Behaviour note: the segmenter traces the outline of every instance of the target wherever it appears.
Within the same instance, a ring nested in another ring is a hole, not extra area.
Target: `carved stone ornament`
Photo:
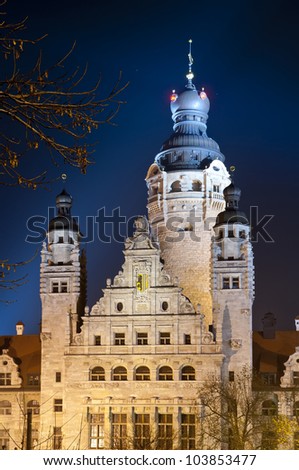
[[[242,345],[242,340],[240,339],[236,339],[232,338],[230,341],[230,347],[235,350],[240,349]]]
[[[213,334],[210,332],[206,332],[202,337],[202,343],[205,344],[210,344],[214,342],[213,338]]]
[[[42,332],[40,336],[41,337],[41,341],[44,341],[52,339],[52,333],[50,332]]]

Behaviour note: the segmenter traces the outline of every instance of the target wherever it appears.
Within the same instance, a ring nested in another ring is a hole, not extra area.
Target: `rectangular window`
[[[61,427],[54,427],[53,430],[53,449],[56,450],[61,450],[62,448],[62,431]]]
[[[63,281],[62,283],[61,281],[61,285],[60,292],[63,293],[67,293],[68,291],[68,283]]]
[[[222,288],[225,289],[230,289],[230,278],[228,277],[223,277],[222,282]]]
[[[182,414],[181,419],[181,449],[189,450],[190,449],[195,449],[195,438],[196,434],[195,427],[195,415],[193,414]]]
[[[261,377],[263,384],[268,385],[275,385],[276,383],[276,374],[274,373],[261,373]]]
[[[137,332],[137,345],[147,345],[148,343],[148,335],[147,333]]]
[[[169,450],[173,449],[173,416],[170,414],[159,414],[158,417],[158,449]]]
[[[115,449],[126,449],[127,447],[127,415],[125,414],[113,414],[112,417],[112,448]]]
[[[92,414],[90,418],[90,441],[89,445],[90,449],[103,449],[104,447],[104,414]]]
[[[213,185],[213,192],[219,193],[220,191],[220,186],[218,185]]]
[[[61,399],[54,399],[54,412],[62,412],[63,410],[63,400]]]
[[[0,450],[9,450],[9,445],[10,441],[9,434],[9,430],[5,429],[0,429]]]
[[[52,282],[52,293],[59,293],[59,282]]]
[[[30,386],[38,386],[40,382],[40,376],[36,374],[31,374],[27,375],[27,385]]]
[[[115,333],[114,338],[114,344],[117,345],[125,345],[125,333]]]
[[[234,382],[234,371],[229,371],[229,382]]]
[[[96,346],[100,346],[101,344],[101,336],[97,335],[94,337],[94,343]]]
[[[61,381],[61,372],[56,372],[55,375],[55,381],[58,383],[62,382]]]
[[[228,230],[228,236],[229,238],[233,238],[234,236],[234,231],[232,230]]]
[[[134,449],[137,450],[146,449],[150,449],[150,442],[151,444],[150,435],[150,415],[148,414],[135,414],[134,433]]]
[[[233,277],[232,280],[232,288],[235,289],[239,289],[240,287],[240,281],[239,277]]]
[[[168,332],[160,332],[160,344],[163,345],[169,345],[170,343],[170,333]]]
[[[295,371],[293,373],[293,385],[298,386],[299,386],[299,372]]]
[[[66,281],[52,281],[51,290],[52,293],[67,293],[68,291],[68,282]]]
[[[185,334],[184,337],[184,344],[189,344],[187,345],[191,344],[191,335],[189,334]]]
[[[6,386],[11,385],[11,373],[0,373],[0,386]]]

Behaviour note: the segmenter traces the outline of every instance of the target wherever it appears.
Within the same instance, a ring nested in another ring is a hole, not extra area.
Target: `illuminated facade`
[[[40,292],[42,308],[40,343],[37,335],[32,340],[21,333],[2,343],[2,365],[0,369],[0,440],[3,448],[88,449],[132,448],[137,449],[193,449],[202,447],[201,420],[205,410],[198,396],[199,388],[212,373],[223,380],[231,380],[245,365],[252,369],[252,305],[254,297],[254,272],[249,222],[239,208],[240,190],[232,183],[217,142],[207,136],[209,101],[204,89],[198,92],[193,83],[192,58],[190,53],[186,88],[181,94],[172,93],[171,104],[174,132],[161,148],[147,174],[149,220],[137,216],[133,235],[125,241],[123,266],[114,279],[108,279],[101,298],[95,305],[82,311],[78,306],[82,304],[82,264],[80,258],[80,231],[71,215],[72,197],[64,191],[56,197],[57,216],[50,221],[47,241],[42,247]],[[288,361],[281,387],[291,387],[298,370],[298,351]],[[30,342],[32,351],[26,354]],[[281,410],[286,402],[281,400]],[[254,360],[260,360],[262,352]]]

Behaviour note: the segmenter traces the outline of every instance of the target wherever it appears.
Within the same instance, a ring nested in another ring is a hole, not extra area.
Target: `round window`
[[[3,365],[5,366],[9,363],[7,361],[3,361]]]
[[[162,309],[163,311],[167,311],[168,309],[168,302],[164,301],[162,303]]]
[[[123,303],[122,302],[118,302],[117,305],[117,311],[121,312],[123,309]]]

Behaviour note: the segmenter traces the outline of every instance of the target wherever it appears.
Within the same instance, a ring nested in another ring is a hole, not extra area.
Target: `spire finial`
[[[192,82],[192,80],[194,77],[194,75],[192,71],[193,60],[192,53],[192,39],[189,39],[189,50],[188,57],[189,61],[188,65],[189,67],[188,72],[186,75],[187,80],[188,78],[188,82],[187,87],[193,88],[194,86]]]

